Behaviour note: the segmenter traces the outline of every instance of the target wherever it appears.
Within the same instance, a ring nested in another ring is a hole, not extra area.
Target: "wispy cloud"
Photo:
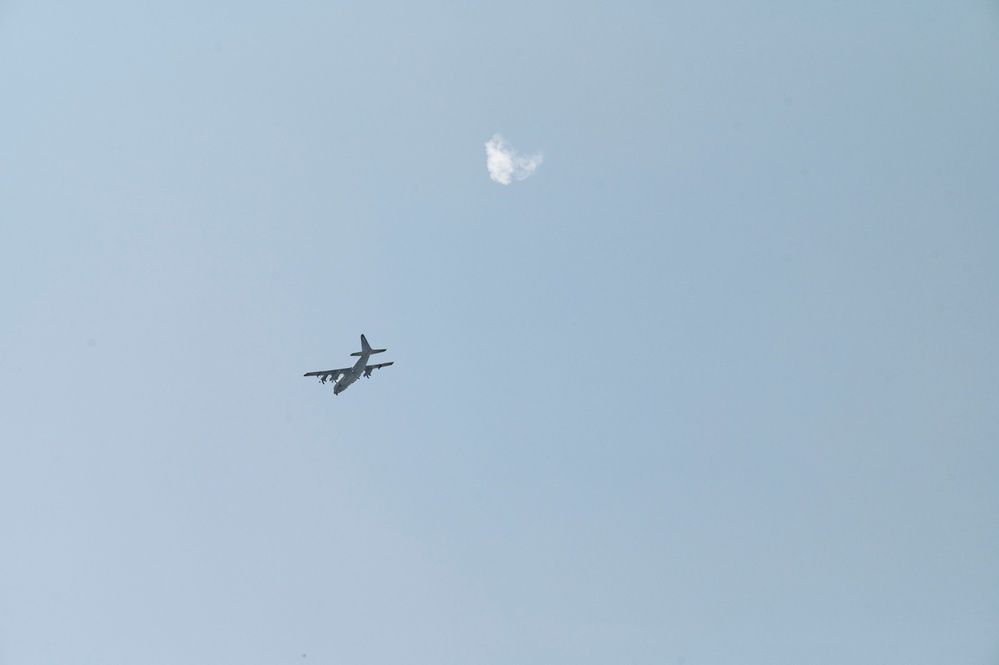
[[[522,180],[532,175],[542,163],[543,157],[540,152],[533,155],[521,155],[497,133],[492,139],[485,143],[487,158],[487,166],[491,179],[504,185],[511,184],[512,178]]]

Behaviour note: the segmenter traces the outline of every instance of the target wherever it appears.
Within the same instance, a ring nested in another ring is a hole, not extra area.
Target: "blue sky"
[[[42,1],[0,5],[0,266],[5,306],[0,319],[0,662],[211,663],[997,663],[999,652],[999,113],[999,10],[994,2],[774,3],[421,3],[177,3],[151,8],[113,1],[81,5]],[[347,365],[362,333],[395,364],[338,396],[302,373]],[[504,186],[488,177],[485,143],[498,133],[523,154],[545,156],[531,176]]]

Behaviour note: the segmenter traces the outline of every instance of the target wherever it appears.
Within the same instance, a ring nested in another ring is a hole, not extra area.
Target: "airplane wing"
[[[322,371],[310,372],[303,375],[307,377],[312,376],[318,376],[320,380],[323,384],[328,380],[336,381],[341,376],[352,368],[343,368],[341,369],[337,369]]]
[[[364,371],[364,376],[369,379],[373,370],[392,365],[394,361],[392,362],[383,363],[371,365],[366,365]]]

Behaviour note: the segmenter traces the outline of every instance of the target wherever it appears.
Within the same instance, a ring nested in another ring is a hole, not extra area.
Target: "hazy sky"
[[[667,664],[999,664],[999,8],[995,1],[502,3],[234,2],[13,2],[0,3],[0,404],[0,664],[87,663]],[[338,395],[302,373],[349,365],[362,333],[394,364]],[[521,156],[503,162],[495,142],[489,171],[486,144],[498,136]]]

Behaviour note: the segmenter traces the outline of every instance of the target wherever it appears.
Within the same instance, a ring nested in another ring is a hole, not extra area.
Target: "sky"
[[[393,3],[332,2],[96,3],[7,0],[0,15],[0,665],[79,663],[749,664],[999,663],[999,4],[987,0],[852,2]],[[394,363],[339,395],[303,373],[349,366],[362,333]]]

